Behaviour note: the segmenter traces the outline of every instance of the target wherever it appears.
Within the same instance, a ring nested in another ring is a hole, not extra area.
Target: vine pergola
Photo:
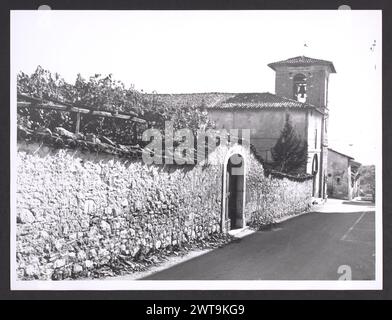
[[[89,114],[96,116],[102,117],[113,118],[132,121],[138,123],[146,123],[147,121],[141,118],[135,113],[131,111],[127,113],[115,111],[115,112],[104,111],[83,107],[77,107],[69,103],[62,102],[58,101],[45,101],[41,99],[24,94],[18,92],[17,99],[18,97],[17,106],[19,108],[32,108],[48,110],[55,110],[57,111],[75,113],[76,117],[75,133],[80,133],[80,124],[82,115]]]

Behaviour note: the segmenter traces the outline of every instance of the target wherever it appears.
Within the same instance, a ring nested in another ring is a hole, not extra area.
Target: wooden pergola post
[[[76,115],[76,125],[75,132],[77,135],[80,131],[80,124],[81,116],[80,112],[77,112]]]

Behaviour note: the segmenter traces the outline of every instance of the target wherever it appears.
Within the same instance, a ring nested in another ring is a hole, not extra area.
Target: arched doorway
[[[317,189],[317,182],[318,164],[318,157],[316,153],[313,158],[312,166],[313,184],[312,196],[315,197],[316,197]]]
[[[224,217],[225,227],[226,231],[242,228],[244,227],[244,219],[243,215],[244,207],[244,195],[245,189],[244,182],[244,158],[239,154],[233,154],[228,160],[226,166],[225,175],[226,173],[225,182],[225,200]]]

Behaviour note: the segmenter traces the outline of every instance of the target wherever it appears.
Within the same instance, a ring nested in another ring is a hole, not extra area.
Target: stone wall
[[[17,264],[17,274],[20,279],[63,279],[89,276],[93,270],[111,263],[120,257],[138,260],[147,255],[153,255],[161,250],[172,251],[178,246],[204,240],[221,233],[223,169],[228,149],[219,148],[209,158],[208,164],[178,166],[174,165],[163,166],[147,165],[140,160],[129,160],[106,154],[67,149],[56,149],[35,143],[20,142],[18,146],[17,159],[17,236],[16,240]],[[251,153],[247,153],[246,202],[244,213],[247,224],[254,227],[259,227],[283,217],[306,211],[310,203],[311,191],[311,181],[298,182],[290,180],[265,177],[262,166]],[[237,144],[233,150],[242,151]]]
[[[275,178],[271,176],[266,177],[262,166],[251,153],[249,160],[246,189],[246,202],[245,213],[247,224],[255,228],[259,228],[265,225],[273,223],[282,218],[306,212],[310,210],[312,197],[312,179],[307,179],[301,182],[295,179],[285,178]]]
[[[64,149],[55,150],[36,144],[19,143],[18,148],[17,181],[17,259],[19,278],[60,279],[72,276],[87,275],[89,270],[104,265],[119,255],[136,257],[161,248],[174,246],[184,242],[190,242],[220,231],[221,197],[221,165],[191,166],[148,166],[139,161],[128,161],[108,155]]]

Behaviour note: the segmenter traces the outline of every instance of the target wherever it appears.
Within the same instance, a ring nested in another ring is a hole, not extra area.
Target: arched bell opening
[[[294,83],[293,85],[294,85],[293,91],[294,93],[294,99],[300,102],[306,102],[307,94],[307,83],[305,75],[301,74],[296,74],[293,79]]]

